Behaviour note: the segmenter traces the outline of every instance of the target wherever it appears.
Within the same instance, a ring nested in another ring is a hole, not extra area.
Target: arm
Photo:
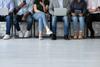
[[[46,7],[44,3],[42,2],[39,3],[42,5],[44,13],[45,11],[46,13]]]
[[[49,9],[49,13],[52,15],[54,15],[54,11],[53,2],[54,1],[50,0]]]
[[[24,14],[22,18],[23,21],[25,21],[27,17],[32,13],[28,12]]]
[[[20,9],[26,5],[26,2],[24,0],[19,6],[14,9],[14,13],[16,14]]]
[[[10,9],[9,7],[9,13],[12,13],[14,9],[14,2],[11,0],[10,1],[9,5]]]
[[[35,13],[36,12],[41,12],[37,9],[37,5],[35,3],[33,7]]]

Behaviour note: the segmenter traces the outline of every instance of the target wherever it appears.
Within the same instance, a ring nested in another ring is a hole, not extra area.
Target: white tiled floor
[[[5,40],[7,41],[3,40],[0,40],[0,67],[100,67],[100,39],[90,40],[92,39],[80,40],[65,40],[61,39],[54,41],[49,39],[45,39],[40,41],[41,40],[36,39],[32,38],[34,39],[15,39]]]

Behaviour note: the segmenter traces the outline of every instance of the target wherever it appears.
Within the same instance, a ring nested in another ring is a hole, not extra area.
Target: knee
[[[56,16],[52,16],[52,22],[56,22],[57,19]]]
[[[27,21],[27,22],[32,23],[33,19],[32,16],[28,16]]]
[[[80,18],[79,16],[79,20],[80,22],[85,20],[84,17],[81,16]]]
[[[77,18],[76,16],[72,16],[72,20],[74,21],[78,19]]]
[[[11,17],[10,16],[6,16],[6,21],[11,21]]]

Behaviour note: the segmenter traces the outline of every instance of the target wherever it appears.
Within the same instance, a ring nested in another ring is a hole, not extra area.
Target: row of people
[[[10,37],[10,33],[12,13],[14,12],[14,19],[15,17],[14,23],[15,27],[18,31],[19,33],[19,37],[23,37],[23,34],[21,30],[19,25],[19,21],[22,20],[27,22],[27,30],[24,36],[25,37],[29,37],[29,32],[32,26],[33,19],[38,20],[39,34],[39,39],[42,39],[43,28],[47,29],[46,30],[46,33],[50,35],[51,34],[52,34],[51,37],[54,41],[56,38],[56,29],[57,17],[59,16],[55,16],[54,13],[54,8],[64,8],[68,9],[68,13],[70,10],[71,14],[72,20],[74,31],[74,36],[72,36],[76,39],[77,38],[83,38],[84,29],[85,25],[84,15],[86,11],[86,10],[88,6],[88,11],[92,14],[89,14],[86,21],[87,23],[88,29],[89,29],[91,33],[91,37],[94,37],[94,31],[92,27],[92,22],[95,16],[96,17],[100,20],[100,4],[99,6],[100,1],[98,0],[87,0],[87,4],[85,0],[49,0],[51,1],[46,0],[42,1],[42,0],[15,0],[16,2],[15,1],[15,6],[14,8],[14,4],[12,0],[4,0],[6,1],[1,0],[0,3],[0,8],[3,8],[4,6],[8,8],[9,10],[9,14],[10,15],[6,16],[6,34],[3,39],[9,39]],[[69,30],[68,32],[69,24],[69,20],[67,15],[65,16],[61,16],[64,22],[64,39],[69,39]],[[51,24],[52,22],[51,28],[52,26],[51,31],[49,28],[47,24],[47,19],[45,14],[48,13],[49,10],[49,12],[52,16],[52,20]],[[0,20],[2,17],[3,16],[0,16]],[[79,21],[79,27],[78,24],[78,19]]]

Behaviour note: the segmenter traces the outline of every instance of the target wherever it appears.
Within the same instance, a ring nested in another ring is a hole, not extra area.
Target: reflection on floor
[[[42,40],[40,40],[32,38],[33,39],[16,39],[4,40],[0,40],[0,67],[100,67],[100,40],[98,39],[92,39],[76,40],[67,40],[59,39],[55,41],[48,39],[49,38]]]

